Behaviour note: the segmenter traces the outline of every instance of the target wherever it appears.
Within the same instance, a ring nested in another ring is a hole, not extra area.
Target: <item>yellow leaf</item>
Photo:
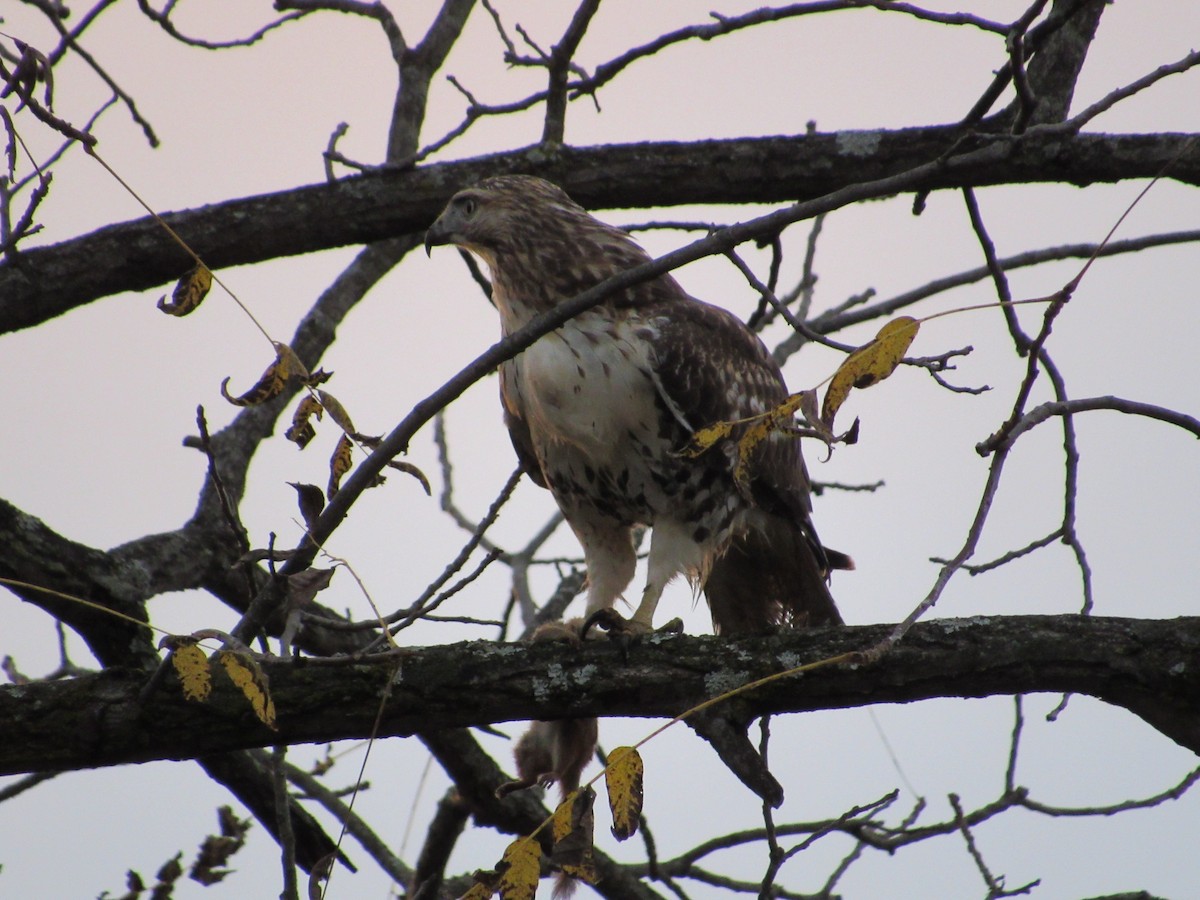
[[[500,874],[497,870],[476,870],[473,875],[475,883],[459,900],[489,900],[495,892],[499,884]]]
[[[609,754],[605,774],[605,779],[613,822],[611,831],[618,840],[624,841],[636,833],[643,802],[643,762],[637,750],[631,747],[618,747]]]
[[[279,360],[283,361],[289,375],[295,375],[306,383],[315,376],[310,375],[306,367],[288,343],[273,341],[273,345],[277,352]],[[330,376],[321,373],[325,379]]]
[[[553,845],[549,860],[569,876],[594,884],[598,876],[594,865],[593,850],[593,840],[595,791],[588,786],[571,792],[556,808],[552,822]]]
[[[919,321],[907,316],[900,316],[884,325],[873,340],[847,356],[833,377],[827,390],[822,408],[822,418],[826,425],[831,428],[833,419],[853,388],[863,389],[887,378],[896,368],[919,330]]]
[[[217,655],[228,676],[241,691],[250,703],[255,714],[262,723],[275,731],[275,707],[269,693],[266,675],[251,656],[228,650],[220,650]]]
[[[318,390],[317,393],[320,403],[334,421],[341,427],[344,432],[353,433],[355,429],[350,417],[342,405],[334,396],[323,390]]]
[[[314,416],[319,420],[323,417],[324,409],[319,401],[311,395],[305,395],[293,414],[292,423],[285,433],[287,439],[297,444],[300,449],[305,448],[315,435],[315,429],[311,421]]]
[[[536,839],[529,837],[522,837],[511,843],[506,850],[498,867],[502,871],[498,886],[502,900],[533,900],[540,875],[541,849]]]
[[[207,656],[197,643],[181,638],[176,638],[176,645],[171,653],[171,661],[182,686],[185,699],[204,702],[211,693],[211,678]]]
[[[277,355],[275,360],[262,375],[257,383],[245,393],[237,397],[231,396],[226,389],[230,378],[224,379],[221,386],[221,393],[231,404],[239,406],[257,405],[279,396],[287,385],[290,378],[294,376],[305,379],[310,377],[306,368],[289,345],[281,342],[274,342]]]
[[[779,405],[759,417],[746,430],[737,443],[736,461],[733,474],[736,485],[745,498],[752,499],[749,481],[749,468],[753,452],[757,446],[773,432],[790,424],[795,412],[802,405],[803,393],[791,394]]]
[[[465,893],[461,896],[460,900],[489,900],[495,894],[495,888],[483,882],[477,882]]]
[[[350,469],[352,465],[352,457],[353,443],[349,437],[343,433],[330,460],[330,477],[326,494],[331,501],[339,489],[341,479]]]
[[[721,440],[729,436],[737,423],[721,421],[700,429],[693,433],[691,443],[682,451],[681,455],[687,458],[694,458],[701,455]]]
[[[157,303],[157,308],[172,316],[183,317],[194,311],[201,303],[210,289],[212,282],[212,274],[203,264],[198,264],[181,278],[174,289],[169,302],[164,295]]]

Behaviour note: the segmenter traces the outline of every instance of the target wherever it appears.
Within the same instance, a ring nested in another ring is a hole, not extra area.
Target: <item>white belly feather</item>
[[[536,443],[551,442],[573,446],[595,465],[604,466],[625,450],[624,443],[631,432],[639,437],[651,433],[657,426],[653,383],[650,374],[650,361],[645,358],[646,342],[628,342],[608,324],[602,335],[585,323],[572,323],[534,343],[517,361],[519,386],[526,418]]]

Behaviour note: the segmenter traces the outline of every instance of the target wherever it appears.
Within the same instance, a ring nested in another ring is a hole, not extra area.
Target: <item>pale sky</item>
[[[180,525],[193,511],[204,459],[181,446],[202,403],[215,430],[235,414],[217,392],[227,375],[235,392],[251,385],[270,358],[261,336],[229,299],[215,292],[194,317],[172,320],[153,308],[163,289],[102,299],[34,330],[0,337],[0,378],[10,389],[0,440],[0,495],[72,539],[101,548]],[[253,48],[213,53],[179,47],[124,2],[98,20],[84,42],[153,124],[164,144],[152,151],[120,107],[101,120],[99,152],[159,211],[176,210],[323,180],[322,150],[339,122],[350,123],[339,150],[366,163],[380,160],[396,76],[376,23],[327,13],[281,30]],[[871,12],[809,17],[704,43],[690,42],[638,63],[601,92],[599,113],[586,100],[570,106],[566,141],[577,145],[802,133],[810,120],[823,132],[954,122],[968,110],[1004,58],[995,36]],[[878,493],[826,493],[814,513],[824,541],[853,554],[859,570],[836,575],[832,589],[849,624],[899,621],[926,595],[938,570],[929,558],[952,556],[962,543],[989,464],[974,449],[1006,416],[1023,368],[994,309],[935,320],[920,331],[913,356],[973,345],[951,380],[995,389],[981,396],[949,393],[912,368],[853,398],[842,415],[862,417],[862,439],[822,464],[820,447],[806,450],[817,481],[887,483]],[[788,794],[776,822],[825,819],[901,787],[891,823],[925,796],[924,823],[947,818],[951,791],[970,809],[1001,793],[1013,715],[1011,697],[854,709],[775,721],[771,761]],[[191,763],[158,763],[61,776],[0,806],[0,897],[86,897],[123,891],[126,868],[148,877],[179,849],[188,863],[228,796]],[[1195,439],[1168,426],[1097,411],[1080,417],[1079,531],[1092,563],[1097,615],[1165,617],[1195,614],[1200,496]],[[1198,413],[1193,373],[1200,253],[1183,245],[1098,262],[1057,322],[1050,348],[1075,397],[1115,395]],[[495,339],[499,324],[453,251],[409,257],[348,318],[323,366],[337,373],[329,386],[365,432],[382,432]],[[1137,890],[1183,898],[1200,882],[1195,836],[1200,799],[1194,792],[1149,812],[1064,821],[1010,811],[975,833],[986,863],[1013,888],[1039,878],[1038,900]],[[1101,805],[1153,795],[1180,781],[1197,759],[1128,713],[1078,696],[1054,724],[1044,720],[1058,696],[1027,697],[1018,781],[1048,805]],[[884,298],[983,262],[959,194],[944,192],[914,219],[909,196],[839,211],[826,220],[816,256],[818,310],[871,287]],[[332,542],[385,610],[407,606],[466,539],[410,479],[397,475],[362,499]],[[664,859],[716,833],[762,824],[758,801],[682,726],[646,746],[646,813]],[[979,190],[979,202],[999,254],[1103,238],[1144,184]],[[1200,7],[1166,0],[1119,0],[1106,11],[1075,100],[1076,110],[1188,51],[1200,33]],[[1050,532],[1062,516],[1061,430],[1050,423],[1025,436],[1011,460],[977,558],[984,561]],[[373,749],[357,809],[409,861],[447,781],[416,740],[390,739]],[[1078,612],[1079,569],[1058,544],[998,572],[952,581],[934,617]],[[986,890],[958,835],[884,855],[868,850],[838,885],[845,897],[982,897]],[[458,498],[467,515],[480,517],[515,465],[490,378],[470,391],[447,416]],[[219,273],[278,340],[283,338],[355,251],[350,248]],[[257,546],[274,530],[285,546],[299,538],[291,480],[324,483],[330,428],[303,454],[278,436],[259,451],[242,513]],[[76,152],[57,168],[38,243],[54,243],[142,212],[96,163]],[[712,3],[606,1],[577,56],[587,69],[678,25],[704,22]],[[541,73],[506,69],[490,17],[478,8],[445,68],[486,103],[514,101],[541,87]],[[1162,82],[1090,124],[1094,131],[1200,131],[1199,75],[1194,71]],[[0,592],[0,651],[33,677],[57,666],[55,629],[41,612]],[[226,886],[180,885],[177,898],[276,897],[279,887],[277,848],[257,823]],[[1136,207],[1118,238],[1197,227],[1197,191],[1164,180]],[[704,260],[675,273],[690,293],[748,316],[757,297],[727,261]],[[540,136],[540,111],[480,123],[437,160],[528,146]],[[183,10],[180,26],[212,39],[242,35],[268,19],[268,4],[210,3]],[[551,496],[525,481],[491,536],[504,547],[521,546],[553,512]],[[192,592],[154,601],[154,623],[177,632],[232,625],[233,613]],[[57,112],[78,123],[109,93],[88,68],[70,60],[55,72]],[[780,883],[815,891],[851,844],[829,837],[787,865]],[[496,3],[510,28],[519,20],[544,47],[561,35],[569,3]],[[596,211],[615,224],[665,218],[724,223],[751,218],[767,207]],[[346,845],[361,873],[336,872],[328,898],[386,898],[389,887],[358,846]],[[496,616],[507,595],[507,573],[498,566],[454,601],[459,615]],[[450,873],[494,865],[509,837],[475,828],[459,843]],[[422,140],[431,142],[460,121],[463,98],[439,76]],[[1079,268],[1073,261],[1013,273],[1016,297],[1053,293]],[[837,366],[838,354],[809,348],[784,369],[793,390],[818,384]],[[664,599],[659,616],[684,615],[689,632],[708,632],[708,615],[679,584]],[[9,8],[1,30],[47,48],[54,37],[26,8]],[[758,879],[765,854],[758,848],[708,860],[711,868]],[[369,606],[342,572],[321,600],[362,618]],[[435,3],[388,3],[412,42],[420,39]],[[420,644],[495,636],[440,623],[416,628],[405,639]],[[940,295],[917,314],[994,300],[988,283]],[[604,747],[641,738],[656,722],[603,721]],[[430,428],[415,441],[408,459],[441,484]],[[639,236],[655,256],[691,242],[695,235],[662,230]],[[597,846],[617,859],[641,859],[637,840],[618,846],[598,815]],[[24,115],[16,123],[33,151],[44,155],[58,140]],[[350,744],[329,783],[352,783],[362,752]],[[784,284],[798,274],[807,226],[793,228]],[[576,557],[575,540],[562,528],[547,553]],[[994,2],[983,13],[1013,19],[1022,4]],[[863,343],[879,328],[874,322],[837,338]],[[765,276],[767,257],[745,246],[743,255]],[[534,584],[544,598],[557,579],[543,569]],[[322,748],[296,747],[290,758],[303,764]],[[74,662],[91,663],[79,640],[71,641]],[[504,741],[481,739],[507,765]],[[1034,330],[1041,312],[1025,309],[1020,320]],[[693,899],[723,895],[687,884]],[[722,2],[726,15],[758,4]]]

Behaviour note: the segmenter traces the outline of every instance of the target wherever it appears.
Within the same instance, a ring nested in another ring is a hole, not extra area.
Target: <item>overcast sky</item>
[[[104,298],[34,330],[0,337],[0,379],[9,392],[0,435],[0,495],[72,539],[101,548],[179,525],[192,513],[205,461],[181,445],[203,403],[215,430],[235,415],[217,391],[227,375],[235,392],[251,385],[270,357],[262,338],[233,303],[215,292],[196,316],[175,321],[153,309],[162,290]],[[366,163],[381,160],[395,76],[376,23],[328,13],[280,30],[253,48],[214,53],[179,47],[128,3],[118,3],[90,29],[85,45],[134,99],[163,141],[152,151],[121,107],[108,111],[97,130],[100,152],[158,211],[176,210],[323,180],[322,152],[339,121],[350,124],[339,150]],[[811,17],[673,49],[637,64],[600,94],[599,112],[585,101],[570,106],[566,140],[577,145],[797,133],[944,123],[963,117],[1004,59],[1001,41],[977,31],[865,12]],[[814,479],[847,483],[887,482],[879,493],[828,493],[816,502],[823,540],[854,555],[859,570],[836,575],[832,589],[849,624],[899,621],[927,594],[938,569],[929,559],[954,555],[963,541],[988,465],[973,449],[1005,419],[1022,371],[998,314],[990,310],[940,319],[922,328],[914,356],[973,344],[952,380],[995,388],[984,395],[952,394],[911,368],[851,400],[842,416],[862,418],[862,439],[825,462],[807,451]],[[925,822],[945,819],[951,790],[970,808],[1001,793],[1014,704],[1011,698],[877,707],[793,717],[773,724],[772,763],[788,795],[777,822],[827,818],[901,788],[891,822],[925,796]],[[228,797],[192,763],[160,763],[61,776],[0,806],[0,898],[119,896],[128,867],[148,876],[179,849],[188,861]],[[1080,417],[1079,531],[1092,564],[1097,615],[1164,617],[1195,614],[1200,486],[1195,438],[1167,426],[1101,412]],[[1112,394],[1198,413],[1194,341],[1200,327],[1200,253],[1184,245],[1098,262],[1056,324],[1051,349],[1075,397]],[[498,322],[454,252],[408,258],[348,319],[323,365],[337,374],[329,385],[364,432],[382,432],[496,338]],[[1152,811],[1068,821],[1011,812],[978,830],[980,851],[1011,888],[1041,878],[1038,900],[1140,889],[1182,899],[1200,882],[1195,840],[1200,800],[1194,793]],[[1162,792],[1196,766],[1196,758],[1126,712],[1077,696],[1054,724],[1043,719],[1060,698],[1040,695],[1025,701],[1026,728],[1017,780],[1049,805],[1101,805]],[[960,196],[948,191],[913,218],[909,196],[840,211],[827,219],[817,248],[817,310],[872,287],[883,298],[982,263]],[[386,609],[408,605],[466,538],[409,479],[397,475],[361,500],[332,543]],[[714,834],[761,823],[759,805],[685,728],[677,728],[646,746],[646,813],[664,858]],[[980,190],[980,204],[999,254],[1101,239],[1144,185]],[[1106,11],[1075,100],[1077,109],[1190,50],[1200,32],[1200,6],[1175,0],[1119,0]],[[1026,436],[1012,458],[978,555],[986,560],[1050,532],[1062,516],[1061,431],[1049,424]],[[952,582],[934,616],[1078,612],[1080,575],[1068,549],[1056,545],[999,571]],[[392,739],[373,750],[358,808],[408,860],[447,781],[416,741]],[[838,886],[845,896],[982,897],[986,891],[960,837],[946,837],[888,856],[868,851]],[[458,498],[468,516],[480,517],[515,465],[489,378],[456,403],[447,420]],[[350,248],[220,273],[277,339],[286,339],[305,310],[355,252]],[[275,530],[285,546],[299,538],[291,480],[324,483],[330,430],[303,455],[278,436],[256,458],[242,515],[258,546]],[[76,152],[57,168],[37,241],[52,244],[142,211],[95,163]],[[704,21],[713,3],[606,1],[577,56],[587,69],[674,26]],[[541,86],[539,73],[505,69],[492,20],[479,8],[445,68],[486,103],[516,100]],[[1094,131],[1200,131],[1200,74],[1167,80],[1091,123]],[[33,677],[58,665],[55,631],[45,614],[0,592],[0,651]],[[227,887],[181,886],[176,897],[276,897],[279,854],[257,824]],[[1164,180],[1133,211],[1118,238],[1197,227],[1197,192]],[[748,316],[758,299],[728,262],[705,260],[675,273],[690,293]],[[180,26],[214,40],[242,35],[268,19],[268,5],[222,1],[185,7]],[[521,147],[540,137],[539,112],[480,123],[438,160]],[[520,546],[554,512],[551,497],[525,481],[493,532],[500,546]],[[200,593],[157,599],[154,622],[177,632],[232,625],[235,616]],[[109,90],[80,62],[56,69],[56,110],[83,122]],[[850,843],[830,837],[785,866],[781,881],[796,890],[816,890]],[[496,3],[546,47],[562,34],[570,3]],[[361,873],[337,872],[327,897],[387,898],[389,888],[356,845],[346,847]],[[458,615],[495,616],[507,595],[506,573],[497,567],[455,600]],[[476,829],[460,844],[452,872],[493,865],[509,838]],[[837,354],[810,347],[784,369],[793,390],[818,384],[837,366]],[[463,98],[439,77],[423,139],[433,141],[460,121]],[[1018,298],[1052,294],[1078,269],[1072,262],[1013,273]],[[683,615],[691,633],[710,628],[684,585],[672,586],[659,616]],[[49,29],[24,8],[8,8],[3,31],[49,48]],[[323,602],[362,618],[369,607],[351,579],[340,572]],[[662,217],[723,224],[752,217],[759,209],[669,209]],[[435,3],[389,3],[412,42],[422,35]],[[936,297],[920,314],[995,299],[984,283]],[[442,624],[413,629],[411,643],[437,643],[494,635]],[[643,736],[655,722],[603,722],[600,739],[608,748]],[[763,852],[719,856],[710,867],[759,878]],[[408,456],[441,487],[436,452],[427,428]],[[17,119],[24,140],[43,157],[58,141],[26,115]],[[640,236],[655,256],[694,239],[674,230]],[[331,783],[352,783],[362,749],[348,744]],[[600,820],[596,840],[613,857],[635,860],[640,848],[617,846]],[[796,229],[783,281],[798,276],[806,227]],[[562,528],[547,553],[574,558],[579,548]],[[647,222],[646,211],[597,211],[613,223]],[[1022,4],[992,2],[986,15],[1015,18]],[[534,581],[543,597],[557,580],[548,567]],[[863,343],[878,323],[838,337]],[[509,757],[502,740],[483,738],[502,761]],[[744,255],[764,274],[766,258],[747,247]],[[313,759],[321,748],[296,748],[293,760]],[[721,2],[728,15],[758,4]],[[74,639],[74,662],[92,662]],[[1036,330],[1040,310],[1019,313]]]

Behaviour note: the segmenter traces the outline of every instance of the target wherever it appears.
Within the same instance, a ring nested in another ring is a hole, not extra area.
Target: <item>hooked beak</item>
[[[444,245],[452,242],[453,232],[446,225],[444,221],[445,217],[444,212],[430,227],[426,233],[424,244],[427,257],[431,256],[431,250],[433,246]]]

